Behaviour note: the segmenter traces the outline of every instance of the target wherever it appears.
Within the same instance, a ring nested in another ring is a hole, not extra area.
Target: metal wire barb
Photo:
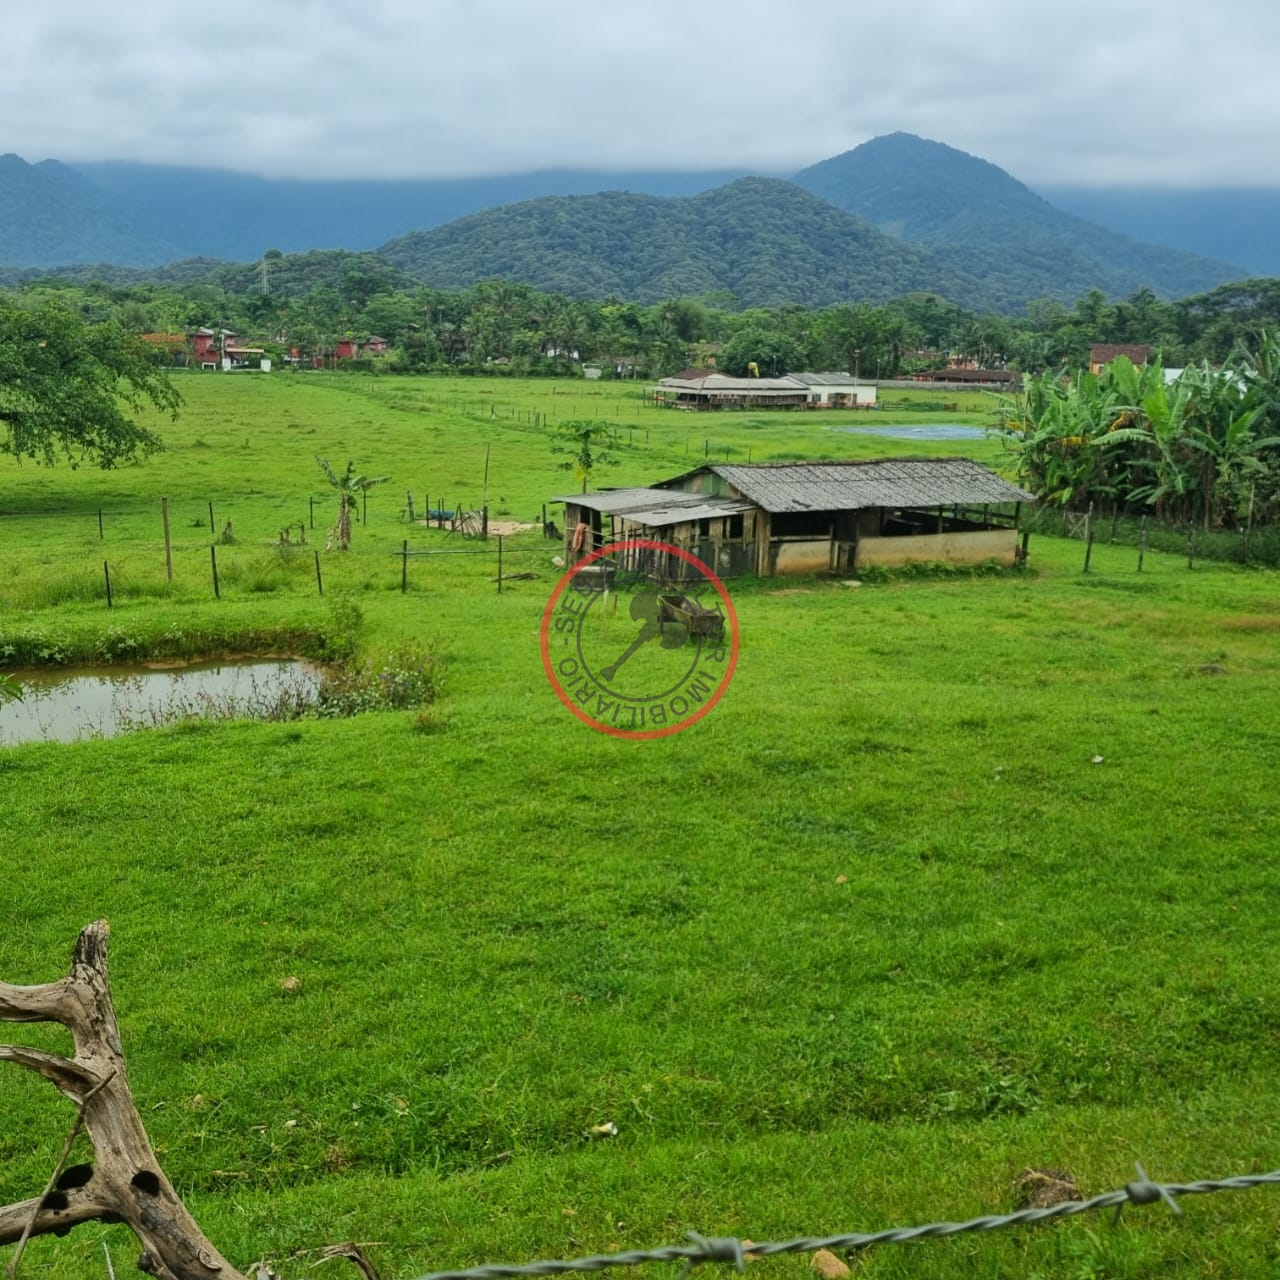
[[[959,1222],[938,1222],[909,1228],[892,1228],[873,1233],[851,1233],[821,1237],[803,1237],[781,1242],[744,1242],[736,1238],[706,1237],[689,1232],[689,1244],[590,1256],[569,1260],[545,1260],[522,1265],[487,1265],[466,1269],[430,1273],[419,1280],[507,1280],[512,1277],[540,1277],[654,1263],[684,1261],[682,1276],[695,1266],[706,1262],[731,1263],[741,1272],[745,1259],[820,1250],[856,1250],[887,1243],[899,1243],[1030,1224],[1113,1207],[1118,1213],[1126,1204],[1143,1205],[1163,1201],[1177,1214],[1182,1213],[1176,1199],[1180,1196],[1280,1184],[1280,1169],[1267,1173],[1185,1183],[1162,1183],[1150,1181],[1139,1163],[1136,1180],[1119,1189],[1084,1200],[1069,1201],[1042,1208],[1030,1208],[1003,1215],[990,1215]]]

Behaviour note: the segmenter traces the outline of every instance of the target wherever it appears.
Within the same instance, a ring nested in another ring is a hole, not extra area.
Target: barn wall
[[[773,573],[780,575],[807,575],[825,572],[831,567],[832,542],[829,537],[813,539],[774,541]]]
[[[1008,565],[1014,564],[1018,533],[1011,529],[988,530],[891,537],[864,537],[857,544],[856,567],[861,568],[871,565],[897,565],[914,561],[927,562],[980,563],[992,560]]]

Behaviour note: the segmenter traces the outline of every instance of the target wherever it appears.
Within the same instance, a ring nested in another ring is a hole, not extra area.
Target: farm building
[[[649,487],[564,496],[566,554],[577,558],[613,541],[636,538],[662,541],[687,549],[722,576],[853,573],[872,565],[898,565],[911,562],[1013,563],[1017,556],[1017,533],[1021,504],[1032,496],[967,458],[897,458],[868,461],[778,463],[749,465],[709,464]],[[647,566],[654,576],[680,578],[684,562],[669,556],[670,564],[655,562]]]
[[[669,407],[701,410],[723,408],[746,409],[773,408],[873,407],[876,399],[876,384],[857,379],[846,373],[795,373],[773,378],[752,377],[738,378],[707,370],[688,370],[663,380],[651,392],[656,403]]]

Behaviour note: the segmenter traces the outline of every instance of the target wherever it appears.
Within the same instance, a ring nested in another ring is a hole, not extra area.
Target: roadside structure
[[[721,576],[853,574],[871,565],[893,566],[912,562],[1015,563],[1021,504],[1033,496],[971,460],[962,458],[894,458],[869,461],[797,462],[747,465],[707,464],[649,487],[569,495],[554,500],[565,503],[565,552],[573,560],[612,542],[637,539],[666,542],[691,552]],[[684,562],[673,556],[652,553],[632,557],[627,568],[644,567],[654,577],[680,579]]]

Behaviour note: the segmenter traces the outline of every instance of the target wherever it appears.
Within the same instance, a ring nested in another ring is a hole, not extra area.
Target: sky
[[[1273,0],[988,0],[980,6],[949,0],[885,3],[821,0],[222,0],[210,5],[180,5],[171,0],[9,0],[0,41],[0,148],[29,160],[121,160],[227,168],[276,178],[417,178],[509,173],[556,167],[623,169],[727,169],[785,174],[897,129],[920,134],[990,160],[1032,185],[1274,186],[1280,183],[1280,5]]]

